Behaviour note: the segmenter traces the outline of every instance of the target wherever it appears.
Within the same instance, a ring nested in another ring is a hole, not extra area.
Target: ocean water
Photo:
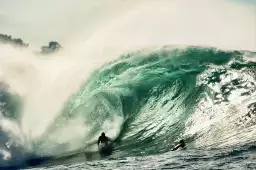
[[[48,169],[52,170],[59,169],[152,169],[150,170],[157,169],[256,169],[255,160],[255,147],[249,148],[247,147],[246,149],[238,150],[227,149],[225,150],[213,150],[209,151],[201,150],[191,150],[183,152],[169,152],[164,154],[158,155],[139,157],[130,157],[115,159],[110,159],[98,161],[78,163],[72,163],[61,165],[47,166],[43,168],[32,168],[35,169]]]
[[[1,115],[1,149],[2,159],[0,163],[2,169],[138,169],[256,169],[256,163],[256,75],[256,53],[248,51],[223,50],[218,48],[195,46],[163,46],[155,48],[153,47],[125,53],[118,58],[106,63],[97,69],[93,70],[79,88],[69,95],[60,108],[58,114],[49,121],[43,132],[39,135],[33,134],[33,129],[23,132],[25,128],[24,123],[29,120],[22,114],[26,108],[26,95],[12,91],[8,83],[1,83],[0,107]],[[115,141],[115,148],[112,155],[102,158],[98,153],[95,142],[102,131]],[[181,139],[185,139],[187,150],[171,151],[172,147]],[[38,99],[32,97],[33,101]]]

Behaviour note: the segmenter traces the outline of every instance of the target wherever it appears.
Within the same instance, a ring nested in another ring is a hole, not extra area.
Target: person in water
[[[174,151],[180,148],[183,149],[187,148],[186,147],[184,140],[180,140],[179,143],[170,151]]]
[[[97,141],[98,146],[101,144],[105,145],[106,147],[109,143],[110,145],[111,140],[106,136],[104,132],[102,132],[100,137],[98,139],[98,143]]]
[[[104,132],[102,132],[100,137],[98,138],[98,142],[97,142],[99,149],[101,155],[103,156],[107,156],[112,154],[113,148],[113,144],[111,140],[109,140],[111,139],[107,137]]]

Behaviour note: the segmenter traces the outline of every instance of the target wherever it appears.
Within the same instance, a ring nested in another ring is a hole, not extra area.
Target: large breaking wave
[[[27,133],[23,133],[21,118],[24,98],[9,89],[7,84],[3,81],[1,85],[0,105],[1,117],[1,146],[3,158],[1,162],[2,166],[12,165],[34,157],[43,157],[55,155],[59,156],[78,150],[84,150],[88,143],[95,141],[101,132],[105,131],[107,135],[116,140],[116,151],[114,155],[122,156],[139,155],[146,155],[169,152],[174,142],[182,138],[186,140],[189,148],[202,148],[206,149],[248,145],[255,143],[256,133],[256,90],[255,53],[246,51],[226,51],[214,48],[198,47],[185,47],[168,46],[164,47],[144,49],[126,54],[94,71],[77,92],[67,99],[58,115],[39,137],[33,138]]]

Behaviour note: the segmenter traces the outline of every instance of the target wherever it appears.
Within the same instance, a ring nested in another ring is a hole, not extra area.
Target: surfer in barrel
[[[112,152],[113,148],[111,139],[106,136],[104,132],[102,132],[100,137],[98,138],[98,142],[97,142],[99,149],[100,153],[103,155],[110,155]]]

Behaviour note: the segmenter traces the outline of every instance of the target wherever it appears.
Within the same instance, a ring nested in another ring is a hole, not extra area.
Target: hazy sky
[[[65,41],[67,37],[70,37],[70,35],[75,34],[79,31],[83,29],[89,29],[94,24],[98,22],[98,18],[102,18],[107,15],[109,15],[114,12],[111,8],[110,4],[117,3],[118,6],[117,0],[112,0],[111,3],[107,3],[107,1],[93,0],[76,0],[72,1],[68,0],[0,0],[0,33],[4,33],[13,35],[15,37],[22,37],[26,41],[27,41],[39,44],[45,42],[56,39],[56,40]]]
[[[72,38],[81,36],[85,37],[94,32],[95,28],[101,27],[102,23],[107,22],[109,18],[113,18],[122,14],[134,8],[139,9],[138,6],[141,6],[142,11],[148,7],[152,3],[152,7],[157,7],[158,0],[153,1],[149,0],[128,1],[124,0],[42,0],[0,0],[0,33],[10,34],[14,37],[20,37],[26,42],[38,46],[48,43],[51,40],[56,40],[65,43]],[[241,15],[249,19],[240,22],[245,25],[248,20],[248,27],[251,27],[249,33],[240,36],[248,36],[248,40],[253,44],[253,38],[256,34],[252,31],[255,27],[256,14],[253,18],[253,8],[255,9],[256,0],[221,0],[224,1],[230,2],[230,4],[240,4],[245,9],[248,5],[249,12],[243,12],[247,11],[239,8],[236,12],[232,11],[233,6],[226,5],[225,9],[223,8],[221,12],[227,20],[225,21],[232,19],[232,22],[237,22],[238,27],[241,27],[239,23],[235,18]],[[176,10],[180,11],[184,10],[184,16],[179,15],[185,22],[186,18],[190,18],[196,13],[194,18],[198,18],[198,21],[203,21],[202,17],[209,11],[205,10],[212,7],[206,3],[201,6],[196,5],[190,8],[191,2],[190,0],[182,0],[182,3],[177,3],[176,7],[171,9],[172,5],[172,1],[170,0],[166,4],[170,6],[170,10]],[[143,21],[151,22],[150,19],[143,15],[152,15],[149,13],[161,13],[164,7],[159,5],[159,8],[152,8],[152,11],[148,13],[137,13],[139,18],[147,18]],[[222,18],[218,19],[219,11],[217,5],[211,9],[211,15],[209,13],[209,18],[222,20]],[[175,25],[180,24],[180,27],[191,27],[194,32],[194,25],[187,19],[187,25],[181,22],[174,23]],[[230,28],[226,25],[225,30],[229,29],[232,30],[236,25],[230,23]],[[131,24],[129,30],[135,30],[137,24],[132,21],[130,23],[136,24],[133,27]],[[154,23],[150,23],[152,27],[162,21],[158,21]],[[210,30],[206,30],[205,34],[211,34]],[[241,31],[248,32],[245,28],[241,28]],[[220,8],[222,2],[218,1]],[[214,16],[214,10],[216,10],[216,17]],[[162,13],[164,15],[169,15],[168,10],[166,14]],[[185,33],[187,37],[191,34]],[[209,0],[209,2],[213,2],[215,0]],[[224,32],[221,34],[226,34],[229,32]],[[128,29],[123,32],[126,34]],[[243,20],[243,18],[237,18],[237,20],[241,19]],[[212,26],[217,27],[214,23]],[[135,16],[133,20],[137,20]],[[224,21],[219,24],[225,23]],[[174,3],[177,0],[173,0]],[[188,5],[186,7],[186,1]],[[144,3],[146,5],[140,5]],[[225,13],[222,11],[228,11]],[[248,17],[244,16],[248,14]],[[193,9],[198,8],[198,10]],[[201,22],[200,24],[205,24]],[[148,30],[149,32],[153,30]],[[174,38],[179,39],[179,37]]]

